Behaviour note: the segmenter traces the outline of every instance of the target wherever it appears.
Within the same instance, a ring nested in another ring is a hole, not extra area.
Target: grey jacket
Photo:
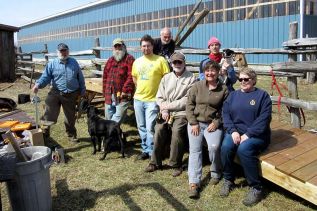
[[[160,107],[163,102],[168,103],[168,109],[169,113],[171,113],[175,116],[186,115],[185,108],[186,110],[186,105],[188,93],[193,84],[196,80],[196,78],[193,73],[190,72],[186,70],[185,71],[180,77],[177,77],[175,73],[173,72],[166,74],[161,80],[158,91],[156,97],[156,102]]]

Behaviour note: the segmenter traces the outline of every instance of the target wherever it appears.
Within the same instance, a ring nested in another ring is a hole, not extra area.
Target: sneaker
[[[252,206],[256,204],[262,200],[263,198],[263,192],[262,190],[258,190],[252,187],[251,187],[244,200],[243,199],[243,204],[246,206]]]
[[[178,168],[174,168],[174,170],[172,174],[173,177],[176,177],[181,175],[183,171],[184,170],[180,167]]]
[[[156,165],[150,163],[145,169],[145,172],[153,172],[159,169],[158,168]]]
[[[211,177],[210,182],[208,182],[212,185],[217,185],[219,183],[220,179],[220,178]]]
[[[188,194],[189,198],[194,199],[198,199],[199,197],[199,186],[197,184],[193,183],[191,183],[189,189]]]
[[[221,187],[219,195],[222,197],[227,197],[232,189],[234,188],[234,183],[228,180],[224,179],[224,182],[222,187]]]
[[[137,160],[145,160],[149,158],[150,157],[148,153],[142,152],[144,153],[142,153],[137,156]]]

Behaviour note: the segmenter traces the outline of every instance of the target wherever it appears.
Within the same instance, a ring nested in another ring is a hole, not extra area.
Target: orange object
[[[12,127],[11,128],[10,130],[14,132],[18,131],[22,131],[27,130],[31,128],[31,123],[19,123],[17,124]]]
[[[6,121],[0,122],[0,128],[9,128],[13,126],[14,126],[14,125],[19,123],[19,121],[12,120],[8,120]]]

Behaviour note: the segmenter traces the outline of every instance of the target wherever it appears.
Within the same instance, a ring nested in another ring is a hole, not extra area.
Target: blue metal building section
[[[111,46],[112,39],[119,37],[126,39],[140,38],[145,34],[149,34],[154,37],[159,37],[160,27],[169,26],[169,16],[180,17],[170,21],[180,21],[176,19],[184,19],[187,15],[181,13],[180,9],[174,15],[174,10],[168,10],[172,8],[187,8],[187,14],[189,13],[197,1],[193,0],[155,0],[151,1],[145,0],[109,0],[99,4],[79,10],[75,10],[65,14],[46,19],[23,26],[18,35],[19,44],[22,48],[24,52],[43,50],[44,44],[48,44],[48,48],[49,52],[54,52],[58,43],[63,42],[67,43],[73,51],[92,49],[94,45],[94,38],[99,37],[101,46]],[[230,48],[234,47],[249,48],[280,48],[283,41],[288,39],[289,22],[300,21],[300,17],[298,13],[290,15],[285,15],[251,19],[208,23],[205,19],[203,24],[199,24],[193,32],[181,46],[190,47],[207,48],[207,42],[211,36],[216,36],[222,41],[222,48]],[[248,55],[248,62],[255,63],[269,63],[277,61],[285,61],[285,56],[277,55]],[[305,20],[304,31],[315,36],[317,29],[311,23],[316,21],[316,16],[305,16]],[[146,22],[152,26],[155,25],[154,29],[142,23],[144,18],[148,18],[148,14],[153,23]],[[188,56],[188,60],[193,61],[200,61],[204,56],[193,56]],[[126,21],[135,21],[135,26],[132,31]],[[109,57],[111,52],[103,52],[101,56],[105,58]],[[139,42],[129,42],[128,45],[139,46]],[[172,29],[174,36],[177,31],[177,26],[173,26]],[[204,0],[204,6],[210,6],[210,1]],[[156,20],[163,20],[166,24],[162,26],[162,22]],[[157,10],[157,17],[153,14]],[[119,26],[119,30],[112,26]],[[133,54],[137,57],[141,54]],[[131,17],[131,19],[125,18],[126,17]],[[32,40],[35,35],[36,39]]]

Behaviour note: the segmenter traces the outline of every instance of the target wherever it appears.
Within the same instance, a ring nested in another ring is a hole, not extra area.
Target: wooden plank
[[[286,123],[279,121],[272,121],[270,125],[270,126],[272,130],[279,127],[283,127],[288,125],[288,123]]]
[[[298,39],[294,39],[284,42],[283,42],[282,46],[285,47],[300,47],[313,46],[317,46],[317,38],[302,38]]]
[[[35,70],[31,68],[27,68],[19,67],[16,69],[19,70],[28,72],[32,72]]]
[[[291,106],[297,108],[302,108],[308,110],[312,110],[317,111],[317,102],[310,101],[312,102],[302,100],[289,98],[285,97],[271,96],[272,103],[273,102],[280,102],[281,104]]]
[[[288,138],[287,138],[282,141],[272,145],[270,145],[268,149],[260,156],[260,160],[266,160],[268,158],[273,156],[277,154],[282,150],[293,146],[297,143],[297,141],[295,137],[290,137]]]
[[[316,205],[317,205],[317,186],[309,184],[310,183],[304,183],[300,181],[295,178],[289,176],[280,171],[279,171],[272,165],[262,160],[261,165],[261,175],[266,179],[278,185],[279,186],[284,188],[292,193],[293,193],[307,200]]]
[[[265,163],[266,162],[274,166],[276,166],[286,162],[290,160],[290,158],[282,154],[276,153],[275,155],[265,159]]]
[[[295,73],[302,72],[317,72],[317,62],[315,61],[304,61],[298,62],[293,61],[289,62],[284,62],[274,63],[271,65],[274,71],[287,72],[291,72]]]
[[[278,166],[275,167],[278,169],[286,173],[286,174],[290,174],[295,171],[311,163],[317,159],[317,148],[315,148],[289,161]]]
[[[97,92],[95,93],[100,93],[102,94],[103,87],[102,86],[102,78],[86,78],[85,80],[86,90],[88,91]]]
[[[306,133],[304,135],[304,131],[302,129],[300,134],[299,131],[297,136],[291,135],[292,136],[287,135],[286,136],[284,132],[285,131],[281,132],[280,136],[276,136],[273,140],[273,137],[269,147],[260,157],[261,160],[265,160],[270,157],[274,156],[279,153],[290,148],[295,146],[300,143],[308,139],[314,137],[310,135],[312,134]],[[297,131],[300,129],[294,128],[293,129],[293,130]]]
[[[317,186],[317,176],[316,176],[311,179],[306,182],[309,183],[313,185]]]
[[[286,50],[281,48],[275,49],[252,48],[229,48],[232,50],[236,53],[247,54],[287,54],[285,55],[292,54],[297,54],[316,53],[317,51],[317,49],[301,50]],[[205,55],[209,55],[210,52],[209,49],[205,49],[189,47],[180,47],[175,51],[179,51],[185,54],[194,54]]]
[[[316,176],[317,176],[317,158],[315,161],[303,167],[292,173],[292,177],[293,176],[304,182],[307,181],[312,178]]]
[[[266,156],[266,158],[264,159],[260,157],[261,160],[264,160],[272,165],[277,166],[282,164],[300,155],[305,153],[313,148],[317,147],[317,142],[315,139],[311,139],[307,140],[305,136],[301,136],[304,137],[299,140],[298,141],[296,145],[290,147],[280,151],[278,151],[271,156]]]

